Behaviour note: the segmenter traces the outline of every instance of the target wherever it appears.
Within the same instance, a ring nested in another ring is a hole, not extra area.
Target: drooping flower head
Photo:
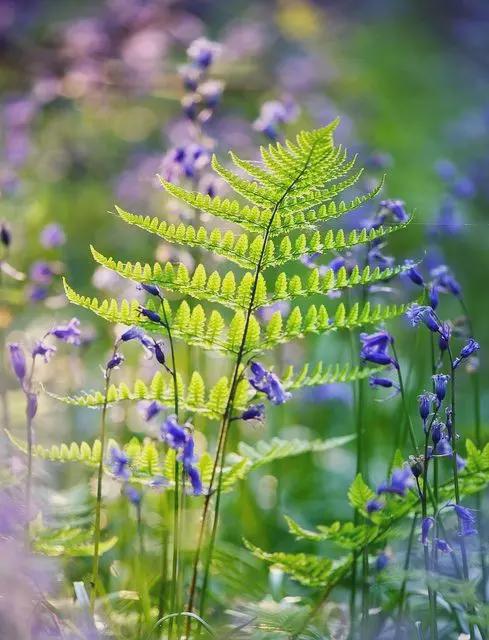
[[[377,494],[380,495],[387,493],[395,494],[401,496],[405,496],[409,488],[415,485],[415,478],[410,468],[406,466],[406,467],[394,469],[391,476],[390,480],[380,484],[377,490]]]
[[[436,333],[440,331],[441,325],[432,308],[428,306],[424,306],[414,303],[407,309],[406,314],[412,325],[413,326],[417,326],[421,323],[425,324],[429,330]]]
[[[440,406],[446,395],[447,388],[450,377],[449,375],[441,374],[436,374],[432,376],[433,386],[433,390],[437,400],[438,405]]]
[[[365,507],[368,514],[372,514],[381,510],[385,507],[384,503],[376,499],[372,499],[367,502]]]
[[[169,415],[161,426],[160,431],[161,438],[173,449],[180,449],[185,445],[187,437],[184,427],[179,424],[175,415]]]
[[[107,372],[111,370],[119,368],[120,366],[124,361],[124,356],[120,353],[117,352],[113,354],[109,360],[106,365],[106,370]]]
[[[419,412],[420,416],[423,421],[424,425],[426,425],[426,421],[430,413],[432,404],[435,399],[434,394],[429,392],[425,392],[418,396],[418,402]]]
[[[426,517],[422,519],[421,528],[421,542],[425,547],[428,543],[428,539],[429,533],[431,529],[434,525],[435,521],[433,517]]]
[[[24,351],[21,345],[17,343],[12,343],[8,344],[10,360],[11,367],[18,380],[22,383],[25,378],[27,369],[26,364],[26,360],[25,356]]]
[[[128,480],[131,474],[130,466],[130,460],[127,454],[122,450],[115,446],[112,446],[110,450],[109,464],[112,472],[116,478],[126,481]]]
[[[53,328],[49,333],[51,335],[60,340],[69,344],[79,345],[81,341],[81,332],[79,328],[81,322],[76,318],[72,318],[67,324],[63,325],[59,325]]]
[[[468,358],[480,349],[480,345],[473,338],[469,338],[464,346],[461,351],[458,357],[455,358],[453,364],[454,368],[457,368],[463,360]]]
[[[416,263],[412,260],[408,259],[404,261],[404,265],[408,268],[404,272],[407,277],[415,284],[419,286],[424,286],[424,280],[422,276],[416,268]]]
[[[459,526],[459,535],[464,537],[468,536],[477,535],[476,520],[476,515],[474,510],[463,506],[458,504],[450,504],[456,512],[458,518]]]
[[[389,348],[394,342],[393,338],[385,329],[372,334],[360,333],[361,348],[360,355],[361,359],[375,364],[384,365],[392,365],[398,369],[399,365],[395,358],[389,354]]]
[[[250,383],[256,390],[265,394],[272,403],[277,405],[285,403],[292,395],[284,389],[278,377],[272,372],[265,369],[260,363],[253,361],[250,365],[251,375],[248,379]]]
[[[378,214],[382,219],[382,223],[387,217],[391,216],[396,222],[406,222],[409,218],[405,208],[405,202],[401,200],[397,199],[386,199],[380,202],[380,209]]]
[[[263,421],[265,414],[265,406],[262,402],[257,404],[251,405],[241,414],[240,418],[245,421],[257,420],[258,421]]]
[[[32,351],[33,358],[39,356],[44,359],[44,363],[48,363],[51,358],[56,352],[56,347],[47,344],[42,341],[38,341]]]

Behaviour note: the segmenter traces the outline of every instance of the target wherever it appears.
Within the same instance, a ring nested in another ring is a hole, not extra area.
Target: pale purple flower
[[[43,246],[48,249],[58,247],[64,244],[66,239],[64,232],[62,228],[59,224],[55,223],[51,223],[45,227],[41,232],[40,237],[40,241]]]

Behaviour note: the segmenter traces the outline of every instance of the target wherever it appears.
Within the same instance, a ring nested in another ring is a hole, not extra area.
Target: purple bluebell
[[[459,535],[464,537],[468,536],[477,535],[476,522],[476,515],[474,510],[461,505],[452,503],[449,506],[453,507],[457,515],[459,524]]]
[[[149,283],[141,283],[141,288],[145,291],[151,295],[158,297],[160,297],[161,294],[159,289],[156,285]]]
[[[109,371],[120,367],[120,366],[124,361],[124,357],[121,353],[115,352],[109,360],[106,365],[106,370]]]
[[[453,551],[452,547],[449,544],[446,540],[438,538],[436,538],[435,541],[435,545],[438,551],[442,552],[443,553],[452,553]]]
[[[202,69],[194,65],[190,64],[185,64],[187,65],[182,65],[179,69],[179,74],[182,79],[184,88],[188,91],[195,92],[198,86],[198,84],[202,76]]]
[[[127,481],[131,475],[130,464],[130,459],[126,453],[122,450],[115,446],[111,446],[110,453],[109,463],[111,470],[114,476],[121,480]]]
[[[440,329],[438,342],[440,351],[445,352],[448,348],[450,343],[451,333],[452,329],[448,322],[443,322]]]
[[[367,513],[370,514],[377,512],[383,509],[385,505],[384,504],[384,503],[374,498],[366,502],[365,508]]]
[[[424,462],[423,458],[419,457],[411,456],[409,464],[412,473],[415,478],[420,478],[424,471]]]
[[[297,118],[299,110],[296,104],[290,99],[287,98],[281,101],[275,100],[264,102],[261,107],[259,117],[254,121],[253,126],[256,130],[262,133],[272,140],[277,140],[279,132],[279,126],[287,122],[291,122]]]
[[[33,420],[33,419],[37,413],[38,407],[38,397],[36,393],[31,392],[27,392],[26,395],[27,404],[26,405],[26,415],[29,420]]]
[[[426,421],[430,413],[432,404],[435,398],[434,394],[429,392],[425,392],[418,396],[418,403],[419,413],[422,420],[425,425]]]
[[[164,405],[156,400],[152,401],[148,402],[143,411],[144,420],[148,422],[154,418],[157,415],[164,409]]]
[[[339,273],[337,272],[343,267],[347,268],[346,267],[346,259],[342,256],[337,256],[330,261],[327,266],[331,270],[335,273]]]
[[[453,366],[455,368],[457,368],[463,360],[468,358],[480,349],[480,345],[473,338],[469,338],[459,354],[459,356],[454,359]]]
[[[0,223],[0,241],[3,246],[7,248],[10,246],[12,238],[11,232],[9,228],[5,222],[1,222],[3,223]]]
[[[407,309],[406,315],[411,322],[412,326],[416,326],[423,322],[431,332],[439,332],[441,328],[441,325],[432,308],[428,306],[424,306],[414,303]]]
[[[433,386],[433,390],[439,405],[440,405],[445,398],[449,380],[450,380],[450,376],[445,374],[436,374],[432,376]]]
[[[431,529],[434,525],[435,521],[433,517],[426,517],[422,519],[421,528],[421,542],[425,547],[428,543],[428,539],[429,533]]]
[[[41,260],[34,262],[31,266],[29,274],[32,281],[39,284],[46,285],[51,283],[55,272],[52,267],[48,262]]]
[[[415,284],[420,286],[424,286],[424,280],[422,276],[416,268],[416,263],[412,260],[408,259],[404,261],[404,266],[408,268],[404,272],[409,279]]]
[[[135,340],[140,340],[144,333],[140,327],[133,326],[128,329],[120,336],[120,340],[124,342]]]
[[[195,453],[195,445],[193,437],[189,434],[188,434],[184,443],[183,446],[181,455],[179,459],[183,464],[184,468],[186,469],[194,464],[197,460]]]
[[[380,484],[377,489],[377,494],[380,495],[387,493],[395,494],[401,496],[405,496],[408,489],[414,485],[415,481],[413,473],[409,467],[405,467],[401,468],[393,469],[390,480]]]
[[[384,551],[382,551],[377,555],[375,565],[376,569],[378,572],[382,571],[386,569],[390,562],[390,555]]]
[[[201,495],[203,493],[203,489],[202,482],[200,474],[198,470],[195,466],[190,466],[186,471],[190,480],[192,486],[193,492],[195,496]]]
[[[199,37],[190,44],[187,50],[187,54],[190,60],[192,60],[199,68],[206,69],[212,64],[216,57],[220,54],[222,47],[219,43],[211,41],[204,37]]]
[[[361,333],[360,335],[361,347],[360,356],[362,360],[382,365],[392,365],[397,368],[399,366],[396,360],[388,354],[388,348],[393,342],[393,338],[387,331],[383,330],[372,334]]]
[[[8,345],[9,351],[10,361],[11,367],[14,373],[20,382],[23,383],[27,371],[25,354],[21,345],[17,343],[11,343]]]
[[[260,363],[254,361],[250,363],[251,375],[248,379],[251,385],[258,391],[264,393],[273,404],[279,405],[284,403],[292,396],[283,387],[278,377],[272,372],[265,369]]]
[[[452,294],[456,297],[460,298],[462,294],[462,289],[460,283],[455,278],[446,264],[440,264],[430,270],[430,275],[432,279],[432,286],[439,292]]]
[[[165,354],[162,347],[162,342],[158,341],[155,340],[153,343],[152,348],[154,352],[156,360],[162,365],[166,368],[166,359]]]
[[[395,261],[394,257],[384,255],[381,250],[381,246],[377,246],[373,245],[368,251],[367,256],[368,266],[373,267],[377,266],[383,269],[394,267]]]
[[[445,427],[444,423],[438,420],[433,422],[431,429],[431,436],[436,452],[436,448],[443,436],[443,432]]]
[[[132,484],[126,483],[123,489],[124,494],[128,499],[130,503],[137,508],[139,508],[141,504],[142,500],[142,493],[136,489]]]
[[[48,249],[58,247],[64,244],[66,239],[64,232],[62,228],[59,224],[55,223],[51,223],[42,229],[40,236],[40,241],[43,246]]]
[[[385,378],[377,376],[372,376],[369,378],[369,382],[370,386],[374,387],[391,388],[395,386],[396,386],[393,381],[387,378]]]
[[[77,318],[72,318],[67,324],[63,325],[59,325],[50,330],[49,334],[60,340],[69,344],[79,345],[81,341],[81,332],[79,328],[80,322]]]
[[[155,323],[162,324],[164,324],[159,314],[152,310],[141,306],[140,308],[139,306],[139,313],[151,321]]]
[[[254,420],[263,421],[265,414],[265,406],[262,402],[257,404],[251,405],[241,414],[240,419],[245,421]]]
[[[218,105],[220,101],[224,88],[224,82],[217,80],[209,80],[199,85],[198,92],[200,96],[205,107],[211,109],[215,109]]]
[[[391,214],[394,219],[398,222],[402,223],[407,221],[409,217],[406,211],[404,201],[397,199],[387,199],[380,202],[380,209],[379,214],[385,218],[387,214]]]
[[[436,446],[436,450],[434,453],[439,457],[447,457],[453,455],[453,450],[447,437],[442,437]]]
[[[432,309],[435,311],[439,304],[439,295],[438,288],[435,284],[431,284],[429,287],[428,292],[429,303]]]
[[[45,363],[48,363],[51,358],[56,352],[56,347],[47,344],[41,341],[38,341],[32,351],[33,358],[36,358],[38,356],[43,358]]]
[[[173,449],[180,449],[186,444],[187,436],[185,429],[178,423],[175,415],[169,415],[160,427],[160,434],[162,439]]]

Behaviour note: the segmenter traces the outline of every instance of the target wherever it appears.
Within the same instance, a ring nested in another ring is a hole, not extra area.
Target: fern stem
[[[108,400],[108,395],[112,369],[106,369],[105,376],[104,402],[102,408],[100,432],[100,441],[101,445],[100,452],[100,457],[97,475],[97,487],[95,517],[94,536],[94,553],[92,573],[92,587],[90,595],[90,611],[92,616],[94,614],[99,572],[100,558],[99,550],[100,546],[101,530],[101,518],[102,498],[103,476],[106,436],[106,423]],[[118,341],[116,341],[113,348],[112,358],[117,354]]]
[[[221,461],[219,473],[214,520],[202,584],[207,588],[209,572],[217,533],[219,514],[220,501],[222,489],[222,478],[230,420],[242,361],[244,354],[249,325],[253,311],[258,282],[266,252],[268,240],[270,235],[274,219],[282,203],[296,183],[307,169],[315,144],[313,144],[307,158],[303,168],[287,188],[274,206],[268,221],[258,262],[255,270],[249,303],[247,308],[243,333],[234,368],[230,390],[221,425],[218,446],[214,462],[207,496],[205,501],[198,544],[194,560],[193,572],[187,608],[187,612],[192,613],[194,602],[197,576],[205,523],[209,510],[209,504],[219,463]],[[190,616],[187,623],[187,638],[190,634],[191,626]],[[204,607],[200,606],[200,616],[203,617]],[[204,588],[201,596],[205,603]]]

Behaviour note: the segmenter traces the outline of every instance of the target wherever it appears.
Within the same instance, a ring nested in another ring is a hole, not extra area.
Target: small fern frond
[[[186,385],[178,375],[179,405],[187,411],[212,419],[221,419],[229,397],[230,384],[227,377],[222,377],[211,387],[207,389],[202,377],[198,372],[194,372]],[[131,389],[125,383],[110,386],[107,395],[108,404],[112,404],[127,400],[134,401],[151,401],[155,400],[168,407],[172,407],[174,403],[174,389],[172,380],[165,373],[157,371],[148,385],[141,380],[137,380]],[[48,394],[58,400],[73,406],[95,408],[103,407],[106,398],[101,391],[94,391],[75,396],[58,396],[54,394]],[[253,393],[251,388],[246,379],[240,381],[236,396],[235,407],[237,411],[244,410],[247,405],[249,398]]]
[[[348,363],[343,365],[338,363],[326,365],[322,361],[313,366],[307,363],[297,373],[291,365],[280,377],[283,385],[287,390],[299,389],[304,387],[338,383],[345,383],[363,379],[382,370],[382,368],[374,368],[354,366]]]
[[[378,538],[379,527],[373,524],[365,524],[355,525],[351,522],[342,523],[337,521],[327,526],[323,525],[319,525],[315,531],[311,531],[302,527],[290,517],[285,516],[290,533],[298,539],[302,539],[315,542],[329,541],[344,549],[351,551],[370,543]]]

